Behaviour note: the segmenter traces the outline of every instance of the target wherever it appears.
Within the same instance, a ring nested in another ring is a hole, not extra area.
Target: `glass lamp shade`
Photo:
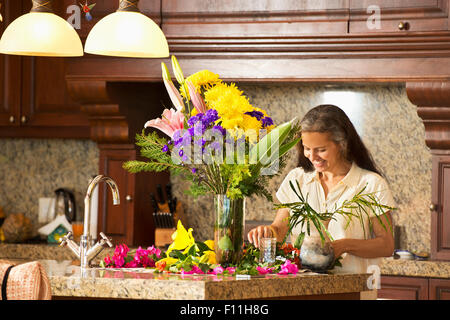
[[[77,33],[74,29],[67,21],[52,13],[46,12],[31,12],[21,16],[12,22],[3,33],[0,42],[0,52],[6,54],[36,56],[53,56],[68,57],[83,56],[83,49],[81,41]]]
[[[101,19],[91,30],[86,40],[85,47],[85,53],[101,55],[140,58],[150,58],[169,57],[169,52],[168,44],[163,32],[156,23],[146,16],[139,12],[117,11]]]

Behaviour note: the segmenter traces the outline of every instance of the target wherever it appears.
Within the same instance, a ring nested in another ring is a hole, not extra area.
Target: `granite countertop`
[[[47,272],[51,285],[53,296],[131,299],[188,300],[244,299],[268,298],[311,295],[335,294],[367,291],[367,280],[370,274],[321,274],[310,272],[301,273],[296,275],[271,275],[246,277],[206,275],[186,275],[166,273],[155,273],[153,269],[115,269],[93,268],[84,271],[78,266],[73,265],[72,261],[40,260]]]
[[[450,261],[426,261],[408,260],[388,258],[383,258],[380,267],[382,275],[421,277],[426,277],[450,279]],[[72,260],[76,259],[75,255],[67,248],[59,247],[58,245],[36,244],[16,244],[0,243],[0,258],[13,258],[18,259],[41,260],[49,259],[54,260]],[[96,264],[108,254],[112,256],[114,252],[114,248],[105,248],[93,262]]]
[[[424,277],[450,279],[450,261],[430,261],[408,260],[388,258],[385,258],[380,265],[381,273],[382,275],[399,276]]]

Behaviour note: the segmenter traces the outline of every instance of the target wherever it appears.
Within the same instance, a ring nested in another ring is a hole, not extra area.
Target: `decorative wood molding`
[[[68,91],[72,98],[82,104],[82,111],[88,115],[90,126],[90,139],[98,143],[125,143],[129,142],[129,126],[126,117],[120,113],[119,105],[112,100],[108,91],[108,85],[106,81],[96,80],[98,81],[67,81]]]
[[[422,118],[425,128],[425,139],[427,146],[431,148],[435,153],[439,153],[439,150],[450,150],[450,81],[444,81],[442,82],[408,82],[406,85],[406,89],[407,95],[410,101],[417,106],[417,111],[420,118]]]

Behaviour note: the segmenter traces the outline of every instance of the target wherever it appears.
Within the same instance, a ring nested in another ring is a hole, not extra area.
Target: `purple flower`
[[[255,118],[259,121],[264,117],[264,114],[262,112],[254,110],[254,111],[244,113],[251,116]]]
[[[217,131],[218,131],[224,136],[226,135],[226,131],[223,127],[219,125],[214,125],[216,126],[213,126],[212,130]]]
[[[187,122],[187,124],[191,127],[193,127],[197,122],[202,120],[203,116],[203,114],[202,113],[198,113],[196,116],[192,116]]]
[[[163,152],[168,152],[169,150],[169,149],[168,145],[164,145],[162,149]]]
[[[197,168],[192,168],[191,171],[194,175],[198,170]]]
[[[270,117],[266,117],[262,119],[262,126],[263,128],[267,127],[271,125],[273,125],[273,121]]]
[[[205,115],[202,120],[202,123],[207,126],[208,126],[212,123],[218,120],[219,118],[217,111],[214,109],[209,109],[205,114]]]
[[[181,148],[181,151],[180,149],[178,153],[180,157],[182,157],[184,153],[184,152]]]

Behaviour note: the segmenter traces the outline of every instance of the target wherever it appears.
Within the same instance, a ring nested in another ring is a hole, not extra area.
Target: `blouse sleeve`
[[[383,205],[391,207],[396,207],[396,203],[393,197],[390,189],[385,179],[378,175],[374,182],[370,184],[368,184],[367,188],[367,192],[373,193],[378,202]],[[371,211],[369,213],[369,217],[375,217],[375,212]],[[388,208],[383,208],[383,214],[391,210]],[[376,213],[378,216],[382,213],[378,210]]]
[[[280,186],[277,192],[276,191],[276,196],[280,203],[285,203],[294,202],[298,200],[289,183],[291,180],[293,183],[295,188],[297,188],[295,181],[296,179],[301,187],[302,185],[303,175],[304,171],[300,168],[295,168],[288,173],[283,181]]]

